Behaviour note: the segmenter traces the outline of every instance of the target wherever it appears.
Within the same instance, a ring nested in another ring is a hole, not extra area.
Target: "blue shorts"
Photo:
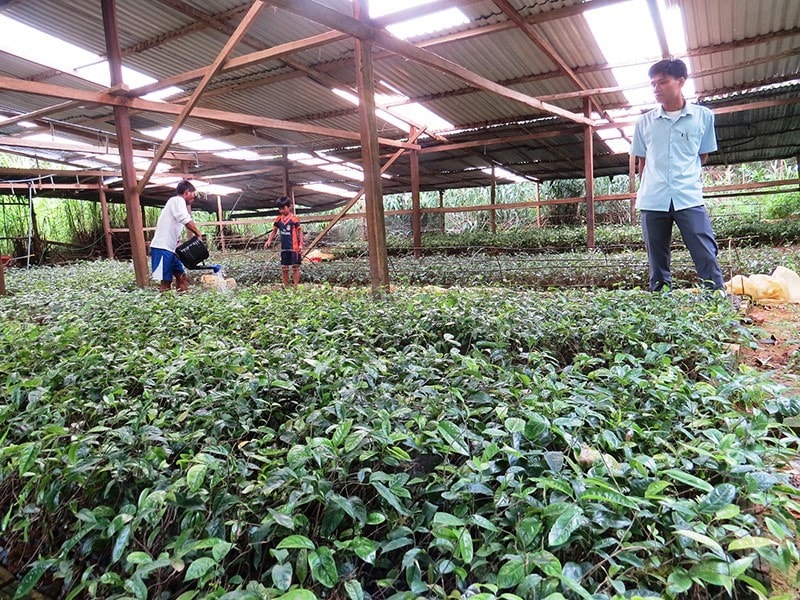
[[[291,249],[281,249],[281,266],[300,265],[302,262],[302,258],[301,253],[295,251]]]
[[[185,273],[185,269],[183,264],[174,252],[158,248],[151,248],[151,257],[152,279],[159,281],[172,281],[173,275]]]

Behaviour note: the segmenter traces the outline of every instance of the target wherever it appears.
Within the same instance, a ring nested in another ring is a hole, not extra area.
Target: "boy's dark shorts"
[[[300,253],[292,250],[281,250],[281,266],[300,265],[302,262],[302,257]]]

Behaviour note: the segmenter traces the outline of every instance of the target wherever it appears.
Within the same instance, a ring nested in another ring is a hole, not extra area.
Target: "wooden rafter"
[[[247,13],[215,59],[209,67],[190,99],[183,107],[172,127],[159,147],[139,183],[138,189],[140,194],[155,171],[159,161],[167,151],[179,129],[189,116],[199,100],[205,88],[211,80],[220,70],[224,62],[239,42],[264,6],[262,0],[255,0]]]
[[[647,4],[658,40],[662,58],[669,58],[671,55],[666,34],[666,33],[657,0],[647,0]]]
[[[0,76],[0,91],[2,89],[47,96],[65,98],[113,106],[125,106],[129,108],[149,112],[180,115],[184,107],[166,102],[155,102],[137,98],[124,98],[104,92],[93,92],[38,82],[33,82]],[[344,130],[317,126],[246,114],[195,107],[191,111],[190,115],[197,118],[249,126],[298,132],[340,139],[360,141],[360,133]],[[382,145],[411,148],[416,146],[407,143],[386,138],[378,138]]]

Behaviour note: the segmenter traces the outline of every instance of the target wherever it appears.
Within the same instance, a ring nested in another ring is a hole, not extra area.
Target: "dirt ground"
[[[776,381],[786,386],[800,397],[800,304],[771,305],[754,304],[742,309],[742,322],[754,336],[757,342],[757,348],[752,349],[743,344],[741,350],[740,361],[760,371],[771,373]]]

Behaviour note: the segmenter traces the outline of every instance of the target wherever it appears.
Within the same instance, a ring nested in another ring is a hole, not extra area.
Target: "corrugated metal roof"
[[[173,150],[184,150],[183,160],[171,163],[175,170],[242,189],[224,198],[223,205],[252,210],[267,206],[283,192],[284,166],[275,162],[282,152],[322,152],[353,162],[359,161],[357,108],[330,90],[355,86],[354,40],[312,20],[267,3],[230,56],[239,57],[288,44],[295,46],[293,52],[217,73],[196,106],[228,113],[223,119],[189,118],[183,128],[260,155],[256,161],[227,159],[174,144]],[[744,110],[719,113],[717,120],[720,151],[709,158],[712,164],[781,158],[800,154],[800,93],[800,3],[796,0],[670,0],[683,11],[690,64],[700,101],[726,111],[732,104]],[[437,113],[455,127],[442,138],[421,137],[421,188],[434,189],[490,184],[490,177],[479,170],[494,164],[534,179],[583,177],[583,126],[531,106],[475,87],[458,77],[374,47],[374,66],[377,87],[393,90]],[[581,115],[584,101],[580,96],[550,98],[583,90],[607,90],[594,94],[595,109],[630,108],[582,12],[619,2],[624,0],[508,0],[529,31],[523,31],[501,7],[490,0],[453,0],[468,22],[413,38],[414,44],[491,81]],[[204,68],[212,63],[252,4],[246,0],[115,0],[123,64],[159,80]],[[106,53],[100,3],[28,0],[6,3],[0,10],[2,14],[100,55]],[[50,84],[66,89],[63,98],[25,93],[16,86],[0,86],[0,113],[11,117],[63,103],[70,90],[101,92],[103,87],[9,54],[0,54],[0,74],[15,81]],[[101,148],[115,141],[113,107],[83,100],[37,119],[38,131]],[[309,182],[325,182],[356,190],[359,183],[297,162],[287,165],[299,205],[327,208],[346,199],[301,187]],[[32,130],[0,124],[0,149],[83,165],[92,164],[91,154],[47,147],[25,148],[18,139]],[[148,127],[170,127],[176,114],[132,110],[135,149],[144,157],[161,143],[138,130]],[[615,153],[596,134],[594,163],[596,176],[628,172],[628,155]],[[409,160],[403,156],[389,171],[394,177],[383,182],[387,193],[410,190]],[[404,141],[408,132],[379,119],[379,136]],[[349,0],[325,0],[319,3],[350,19],[353,10]],[[156,204],[172,191],[168,188],[149,187],[143,201]],[[198,86],[199,78],[179,80],[184,103]],[[259,117],[297,124],[280,129],[252,123]],[[297,48],[298,41],[329,33],[325,42]],[[347,136],[303,130],[308,125],[349,132]],[[557,61],[539,48],[528,33],[543,40],[556,54]],[[763,85],[782,83],[784,87],[745,92]],[[576,75],[577,84],[557,63],[561,61]],[[384,156],[396,152],[396,146],[381,146]],[[643,85],[647,83],[647,63],[641,65]],[[375,22],[386,25],[392,16]]]

